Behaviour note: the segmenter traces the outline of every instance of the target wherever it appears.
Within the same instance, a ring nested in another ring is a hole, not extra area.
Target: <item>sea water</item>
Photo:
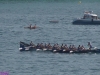
[[[19,42],[22,41],[28,43],[32,40],[34,44],[41,43],[50,43],[53,45],[57,43],[60,45],[62,44],[73,45],[73,43],[76,47],[79,45],[84,45],[87,49],[87,42],[91,42],[94,47],[96,47],[100,48],[100,25],[73,25],[72,23],[73,19],[82,17],[84,13],[84,11],[94,11],[99,17],[100,13],[100,1],[98,0],[49,0],[0,0],[0,73],[7,73],[10,75],[99,75],[100,73],[100,54],[63,54],[47,52],[40,52],[36,51],[30,52],[31,51],[24,52],[20,52],[19,49]],[[34,26],[36,24],[38,28],[33,30],[25,29],[23,28],[28,26],[31,24]],[[48,21],[55,21],[53,20],[60,21],[57,23],[51,23]]]

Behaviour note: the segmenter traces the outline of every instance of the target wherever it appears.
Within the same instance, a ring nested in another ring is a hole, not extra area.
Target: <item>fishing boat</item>
[[[100,19],[97,14],[94,14],[93,11],[87,11],[89,12],[84,12],[84,16],[82,18],[78,18],[74,19],[75,20],[71,23],[78,25],[100,25]]]
[[[22,51],[47,51],[55,53],[100,53],[100,49],[96,48],[98,47],[92,47],[90,50],[89,48],[83,49],[78,50],[80,49],[77,49],[73,50],[73,49],[68,50],[64,49],[60,49],[62,48],[58,49],[54,48],[53,47],[49,49],[50,48],[44,48],[43,46],[43,48],[32,45],[22,42],[20,42],[20,46],[19,50]]]

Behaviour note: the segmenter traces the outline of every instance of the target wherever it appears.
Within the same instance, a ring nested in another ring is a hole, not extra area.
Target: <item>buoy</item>
[[[81,1],[79,1],[79,4],[81,4]]]

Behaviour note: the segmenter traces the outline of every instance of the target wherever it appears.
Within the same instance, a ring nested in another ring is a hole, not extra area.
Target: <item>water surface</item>
[[[55,0],[49,1],[51,0],[34,1],[30,0],[28,1],[22,0],[24,1],[3,1],[1,0],[0,3],[0,61],[0,71],[3,72],[9,72],[10,75],[66,75],[94,75],[98,75],[100,74],[100,70],[99,66],[100,66],[99,54],[58,54],[46,52],[19,52],[18,47],[19,49],[19,42],[22,41],[29,43],[32,40],[35,44],[40,43],[50,43],[53,45],[54,43],[58,43],[61,45],[62,43],[70,45],[70,44],[74,44],[76,46],[80,45],[84,45],[87,49],[87,42],[91,42],[93,46],[95,46],[99,48],[100,42],[99,37],[100,39],[100,25],[72,25],[71,21],[72,22],[74,18],[81,17],[83,16],[84,11],[92,10],[96,14],[100,15],[100,10],[99,6],[100,1],[98,0],[85,0],[80,2],[79,4],[79,0],[73,1],[75,0],[69,1],[62,0],[54,1]],[[37,24],[38,28],[34,30],[33,30],[23,29],[30,24]],[[57,20],[60,22],[58,23],[50,23],[48,22],[52,20]]]

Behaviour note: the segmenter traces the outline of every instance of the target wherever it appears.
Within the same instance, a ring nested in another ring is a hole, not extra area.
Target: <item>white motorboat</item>
[[[84,16],[82,18],[78,18],[76,19],[71,23],[76,24],[79,25],[77,24],[82,25],[100,25],[100,18],[96,15],[98,14],[93,14],[93,11],[88,11],[90,12],[84,12]]]

